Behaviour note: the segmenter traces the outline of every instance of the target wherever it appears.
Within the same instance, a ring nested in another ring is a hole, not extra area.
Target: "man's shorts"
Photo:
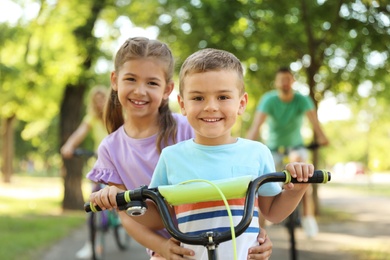
[[[290,162],[298,162],[296,161],[303,162],[307,162],[309,154],[308,155],[308,150],[304,147],[296,147],[292,148],[287,148],[275,150],[271,150],[275,165],[276,170],[279,171],[284,170],[286,164]],[[284,158],[287,157],[287,159]]]

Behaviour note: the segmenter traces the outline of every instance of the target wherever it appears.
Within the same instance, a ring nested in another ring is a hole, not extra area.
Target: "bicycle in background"
[[[300,226],[301,226],[302,212],[301,213],[302,207],[302,201],[297,207],[288,217],[284,222],[286,227],[288,231],[290,242],[290,260],[298,260],[298,252],[296,246],[296,242],[295,229]],[[320,148],[319,144],[315,142],[311,142],[311,143],[302,147],[306,149],[312,151],[316,150]],[[289,156],[289,152],[286,148],[286,150],[278,151],[279,153],[283,155],[283,164],[285,165],[290,162],[289,161],[288,154]]]
[[[114,237],[115,242],[118,249],[123,251],[128,249],[130,245],[131,238],[123,227],[120,221],[118,214],[115,210],[106,210],[108,211],[93,212],[89,213],[88,220],[89,239],[91,244],[92,250],[92,260],[100,260],[105,258],[105,239],[107,233],[112,232]],[[92,151],[87,150],[79,148],[74,150],[74,156],[82,157],[88,159],[92,157],[96,157],[96,153]],[[93,183],[93,188],[92,192],[95,192],[103,188],[105,185],[98,183]]]

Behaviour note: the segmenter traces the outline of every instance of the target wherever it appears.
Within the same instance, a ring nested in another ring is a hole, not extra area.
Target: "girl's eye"
[[[135,78],[125,78],[125,81],[129,81],[134,82],[135,80]]]
[[[152,86],[158,86],[160,85],[156,82],[149,82],[148,84]]]

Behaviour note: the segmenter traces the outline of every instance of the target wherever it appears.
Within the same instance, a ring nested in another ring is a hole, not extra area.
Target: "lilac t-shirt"
[[[156,165],[160,155],[157,150],[156,145],[157,134],[143,139],[135,139],[127,136],[123,126],[107,136],[101,143],[98,149],[98,158],[92,170],[87,174],[87,178],[95,182],[106,183],[123,184],[128,189],[138,188],[142,185],[149,185]],[[180,142],[194,137],[194,133],[186,118],[178,114],[172,114],[177,123],[177,129],[176,142]]]

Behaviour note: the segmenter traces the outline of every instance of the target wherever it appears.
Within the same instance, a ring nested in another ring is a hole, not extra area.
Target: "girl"
[[[105,122],[110,135],[105,138],[98,149],[98,159],[95,165],[87,177],[93,181],[106,183],[111,186],[92,194],[90,198],[92,203],[99,205],[103,209],[117,208],[115,200],[111,200],[118,192],[139,187],[141,185],[149,184],[162,149],[169,145],[192,138],[194,134],[185,117],[177,114],[172,114],[168,105],[168,98],[174,87],[173,81],[174,61],[172,54],[168,46],[158,41],[138,37],[128,39],[120,48],[115,57],[115,69],[111,74],[111,92],[105,112]],[[193,251],[179,246],[179,242],[172,238],[164,231],[157,233],[146,227],[136,222],[124,212],[119,212],[122,224],[133,238],[144,246],[151,249],[152,259],[162,259],[161,256],[167,259],[181,259],[185,256],[193,255]],[[271,252],[271,242],[266,239],[258,240],[267,243],[253,248],[253,252],[262,259],[267,259]]]
[[[103,86],[97,86],[93,87],[89,93],[89,99],[88,110],[86,115],[83,119],[81,123],[78,127],[70,136],[65,143],[61,148],[61,154],[64,159],[69,159],[73,157],[75,149],[81,144],[86,137],[89,132],[92,132],[92,134],[94,145],[94,151],[96,151],[101,141],[107,136],[107,132],[104,126],[103,113],[107,97],[107,88]],[[80,250],[76,252],[76,258],[83,259],[90,258],[92,255],[92,245],[88,239]],[[100,189],[99,185],[93,184],[92,191]]]
[[[97,86],[92,88],[89,94],[89,98],[88,111],[86,115],[83,119],[81,123],[78,127],[67,140],[60,150],[62,155],[66,160],[73,157],[74,150],[79,146],[86,137],[91,130],[94,143],[95,151],[97,150],[98,146],[103,139],[107,134],[107,132],[104,126],[103,116],[104,106],[106,102],[107,96],[107,88],[102,86]]]

